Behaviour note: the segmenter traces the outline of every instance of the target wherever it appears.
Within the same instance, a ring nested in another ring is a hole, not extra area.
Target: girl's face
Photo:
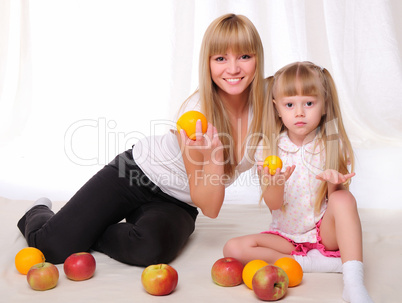
[[[274,100],[275,106],[283,123],[287,129],[290,140],[297,145],[300,146],[308,142],[314,138],[315,132],[320,123],[323,112],[323,100],[317,96],[310,96],[296,95],[294,96],[284,96]]]
[[[210,61],[210,67],[212,80],[218,86],[218,92],[222,97],[223,95],[230,96],[238,96],[243,94],[248,97],[248,89],[250,84],[253,80],[256,69],[256,60],[255,55],[247,54],[236,54],[229,50],[224,54],[219,54],[211,56]]]

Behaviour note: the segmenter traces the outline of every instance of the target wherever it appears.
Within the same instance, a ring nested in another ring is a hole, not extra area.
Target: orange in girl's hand
[[[188,111],[181,115],[176,124],[178,132],[182,129],[186,132],[187,136],[192,140],[196,140],[196,121],[201,120],[202,127],[202,131],[203,135],[207,130],[208,124],[206,117],[201,112],[197,111]]]
[[[248,287],[251,289],[253,289],[252,284],[252,280],[253,278],[255,273],[261,268],[267,265],[268,265],[268,263],[262,260],[260,260],[256,259],[249,262],[245,265],[243,269],[242,276],[243,281],[246,285]]]
[[[281,268],[285,271],[288,276],[289,280],[289,287],[293,287],[298,285],[301,283],[303,276],[303,271],[300,265],[295,259],[288,257],[284,257],[279,259],[273,264]]]
[[[275,175],[276,171],[277,167],[278,168],[282,169],[282,161],[278,156],[272,155],[270,156],[268,156],[264,161],[263,166],[264,168],[268,166],[269,170],[269,172],[271,175]]]
[[[31,267],[36,264],[45,262],[45,258],[43,254],[39,249],[32,247],[26,247],[21,250],[16,254],[15,259],[15,265],[17,270],[22,274],[26,275]]]

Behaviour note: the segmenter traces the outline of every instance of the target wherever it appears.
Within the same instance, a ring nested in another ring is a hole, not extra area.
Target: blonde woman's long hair
[[[277,112],[273,101],[277,98],[285,96],[303,95],[320,97],[324,102],[324,111],[319,125],[317,131],[318,145],[324,146],[325,154],[325,169],[333,169],[338,171],[343,174],[349,174],[349,166],[352,173],[354,170],[354,155],[351,143],[346,133],[342,118],[337,91],[333,78],[327,70],[310,62],[296,62],[288,65],[276,72],[274,76],[268,78],[268,89],[267,98],[264,108],[264,121],[262,126],[264,135],[264,147],[263,155],[276,154],[277,150],[277,141],[279,136],[286,128]],[[317,198],[315,202],[315,210],[317,213],[321,210],[322,204],[327,198],[328,191],[327,182],[322,182],[317,194]],[[347,182],[344,187],[349,188],[349,182]]]
[[[211,79],[210,60],[211,56],[218,54],[225,54],[230,48],[234,53],[255,55],[256,63],[256,68],[254,77],[250,87],[249,99],[248,101],[252,108],[253,114],[253,120],[251,121],[247,138],[243,144],[246,144],[245,152],[249,161],[253,163],[255,149],[260,139],[262,118],[261,111],[264,101],[264,63],[263,46],[259,34],[252,22],[246,16],[231,14],[226,14],[214,20],[209,26],[205,32],[201,46],[199,64],[199,87],[197,91],[199,92],[202,109],[206,116],[207,120],[217,128],[220,139],[224,147],[224,172],[229,176],[233,176],[239,160],[235,160],[234,153],[233,134],[228,114],[218,93],[216,84]]]

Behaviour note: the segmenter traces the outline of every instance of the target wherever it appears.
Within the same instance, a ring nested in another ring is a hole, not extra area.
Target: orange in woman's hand
[[[267,265],[268,265],[268,263],[262,260],[260,260],[256,259],[249,262],[245,265],[243,269],[242,276],[243,281],[246,285],[248,287],[251,289],[253,289],[252,284],[252,280],[253,278],[255,273],[261,268]]]
[[[203,135],[207,130],[208,126],[208,123],[206,117],[201,112],[197,111],[188,111],[181,115],[176,124],[178,132],[182,129],[184,130],[189,138],[193,140],[196,140],[196,121],[201,120],[202,127],[202,131]]]
[[[281,268],[285,271],[288,276],[289,280],[289,287],[293,287],[298,285],[301,283],[303,276],[303,271],[300,265],[295,259],[288,257],[284,257],[279,259],[273,264]]]
[[[17,270],[22,274],[26,275],[31,267],[36,264],[45,262],[45,258],[43,254],[39,249],[32,247],[26,247],[21,250],[16,254],[15,259],[15,265]]]
[[[264,168],[267,167],[269,168],[269,172],[271,175],[275,175],[276,171],[277,167],[278,168],[282,169],[282,161],[278,156],[272,155],[270,156],[268,156],[264,161],[263,166]]]

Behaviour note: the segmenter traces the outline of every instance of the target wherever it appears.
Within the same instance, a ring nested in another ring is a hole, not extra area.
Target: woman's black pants
[[[92,249],[103,252],[112,258],[124,263],[140,266],[147,266],[151,264],[168,263],[176,257],[194,230],[198,210],[194,207],[180,201],[164,193],[146,177],[134,161],[131,149],[118,156],[96,174],[55,214],[48,207],[41,205],[36,206],[29,210],[18,222],[18,226],[21,232],[25,237],[29,246],[36,247],[43,252],[47,261],[55,264],[62,263],[70,254],[85,251]]]

